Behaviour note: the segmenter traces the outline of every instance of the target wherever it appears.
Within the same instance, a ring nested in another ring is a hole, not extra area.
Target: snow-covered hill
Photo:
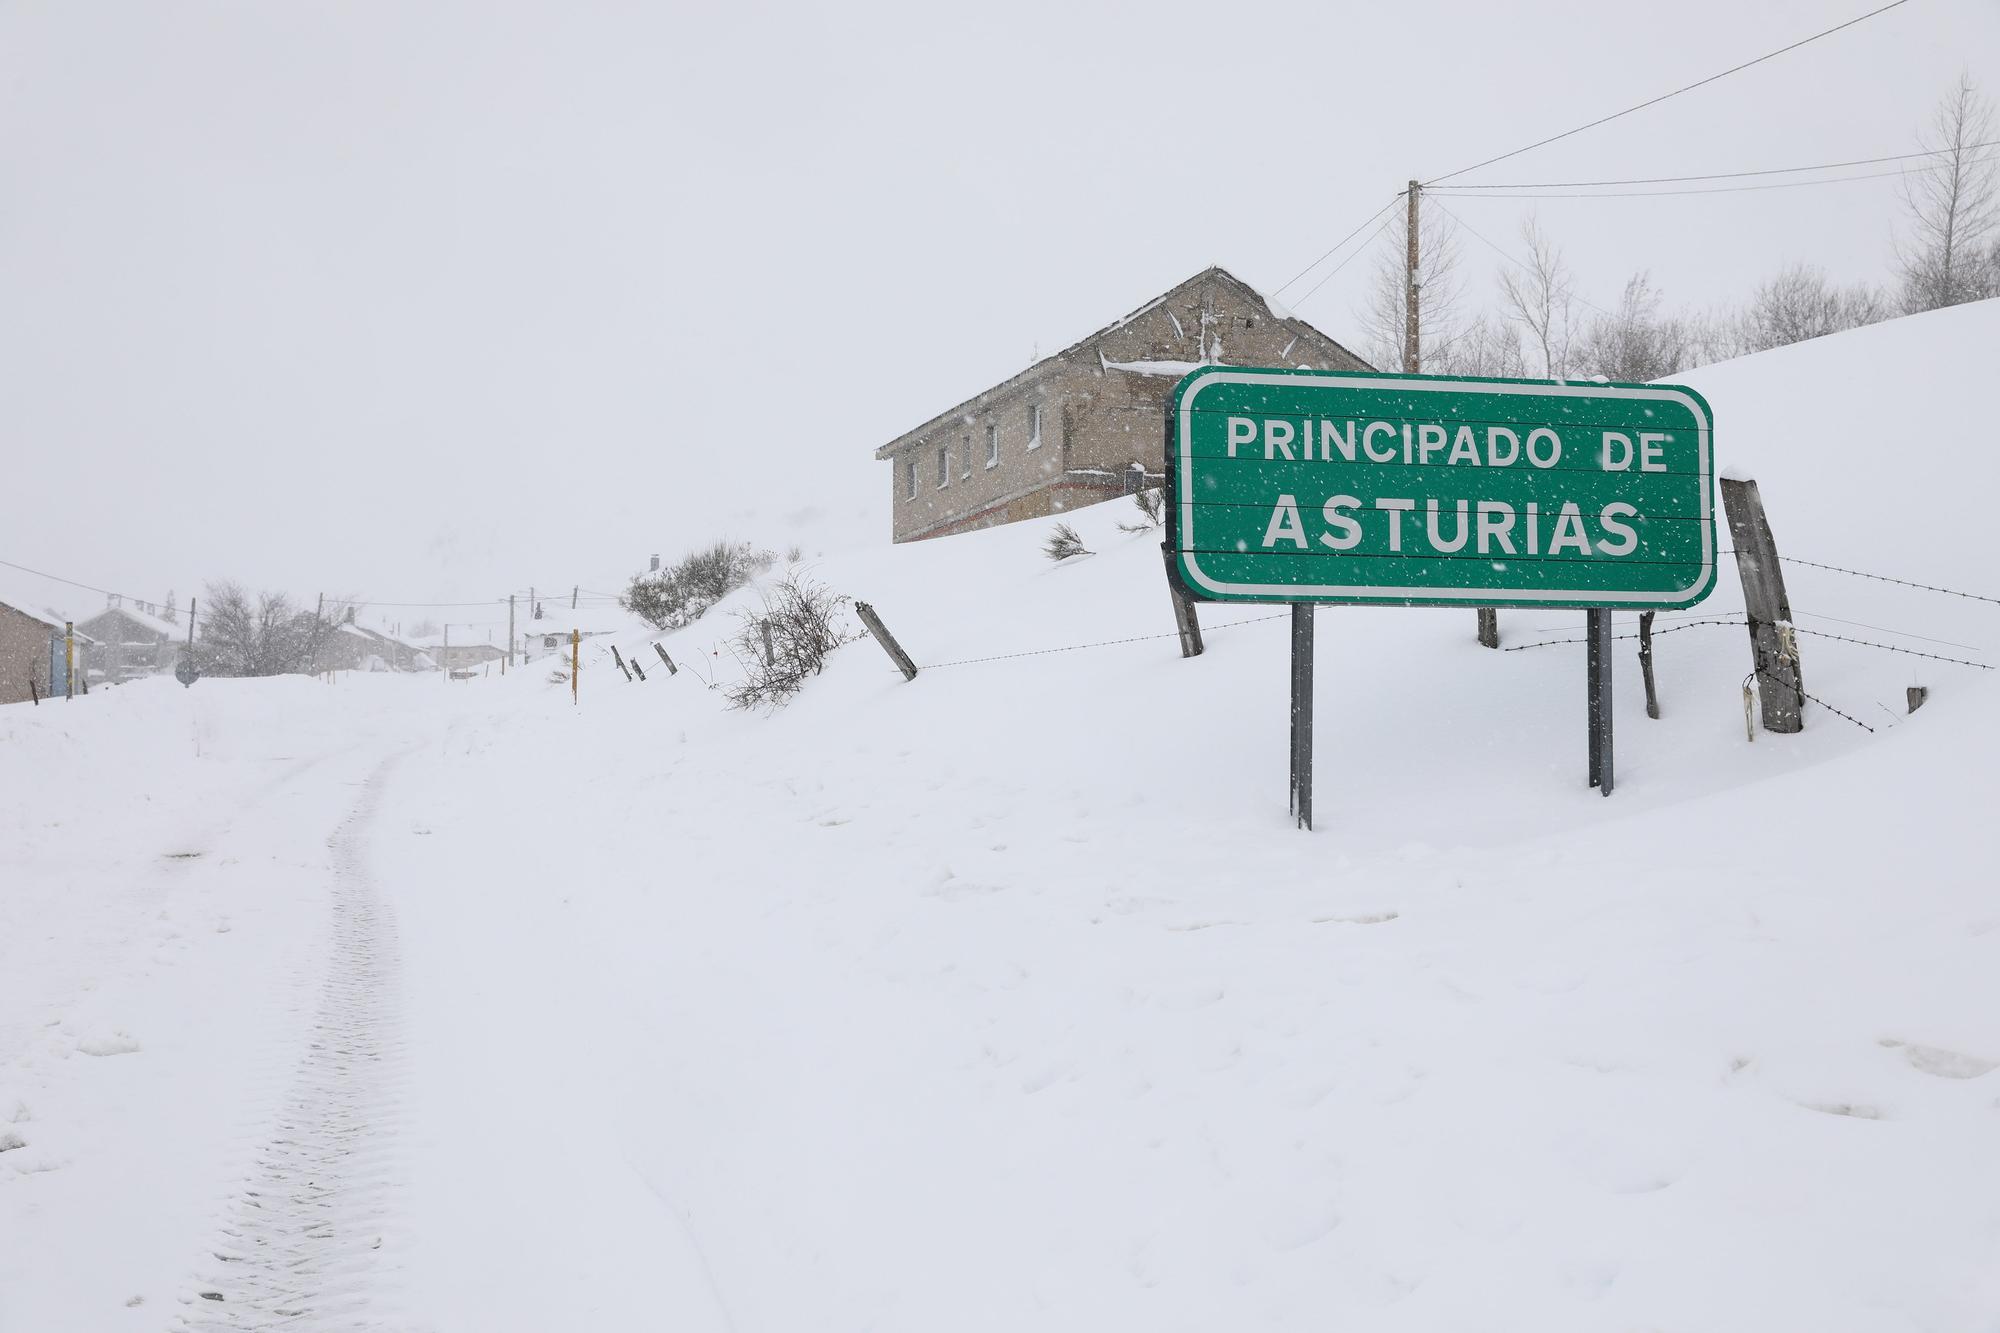
[[[1051,566],[1038,523],[816,561],[811,575],[876,607],[924,670],[910,683],[861,640],[777,715],[730,713],[703,683],[736,671],[718,641],[754,588],[664,645],[687,669],[628,684],[590,642],[579,704],[542,669],[448,686],[435,678],[134,688],[113,704],[0,712],[0,836],[32,848],[39,893],[0,897],[0,1121],[18,1103],[20,1148],[1,1157],[0,1315],[26,1326],[157,1327],[160,1305],[265,1290],[209,1254],[242,1209],[233,1172],[298,1119],[283,1049],[308,1049],[313,992],[269,958],[314,958],[355,872],[328,862],[324,830],[367,769],[367,815],[342,834],[395,923],[397,1083],[373,1134],[366,1223],[388,1239],[339,1268],[376,1313],[439,1327],[934,1330],[1644,1328],[1702,1330],[1984,1328],[2000,1295],[2000,906],[1992,896],[1999,697],[1985,671],[1807,637],[1807,687],[1875,731],[1811,707],[1804,735],[1744,737],[1742,628],[1696,626],[1658,639],[1663,718],[1647,720],[1628,640],[1618,656],[1618,793],[1586,788],[1582,645],[1480,650],[1469,611],[1328,609],[1319,613],[1319,830],[1295,832],[1285,815],[1286,624],[1260,608],[1204,608],[1208,653],[1178,657],[1156,534],[1118,531],[1137,511],[1109,504],[1073,516],[1094,555]],[[1785,554],[2000,597],[2000,565],[1982,547],[1996,461],[1983,436],[1983,349],[2000,344],[2000,304],[1988,303],[1791,347],[1690,376],[1716,410],[1718,460],[1757,477]],[[1786,571],[1801,627],[1990,662],[1999,606],[1799,566]],[[105,1245],[87,1230],[159,1123],[189,1136]],[[251,796],[285,816],[183,837],[202,806]],[[1503,613],[1508,646],[1575,637],[1579,613]],[[144,761],[154,813],[128,823],[126,760]],[[148,966],[99,970],[64,958],[78,938]],[[1733,566],[1689,622],[1738,608]],[[204,1077],[233,1096],[226,1126],[203,1118]],[[112,1061],[74,1054],[105,1033],[139,1048]],[[232,867],[259,856],[275,869],[264,888]],[[1933,687],[1922,713],[1902,712],[1913,679]],[[638,627],[611,641],[655,661]]]

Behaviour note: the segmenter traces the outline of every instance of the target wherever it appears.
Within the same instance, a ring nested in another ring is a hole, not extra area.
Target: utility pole
[[[1406,266],[1406,323],[1403,368],[1405,374],[1421,373],[1420,340],[1420,284],[1419,215],[1420,183],[1413,179],[1407,184]]]
[[[508,599],[509,605],[509,645],[507,655],[507,661],[510,668],[515,664],[515,612],[516,594],[510,594]]]
[[[74,627],[72,622],[66,621],[64,630],[65,646],[65,700],[74,698],[75,655],[74,650]]]
[[[572,600],[572,611],[577,610],[578,598],[578,593],[580,585],[573,585]]]
[[[1410,180],[1407,186],[1406,294],[1406,328],[1403,370],[1409,374],[1421,373],[1420,314],[1420,181]],[[1499,648],[1496,608],[1477,608],[1477,640],[1483,647]]]

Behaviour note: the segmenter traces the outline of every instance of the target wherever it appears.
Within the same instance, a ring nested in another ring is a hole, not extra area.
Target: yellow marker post
[[[578,701],[578,692],[580,665],[580,631],[573,628],[572,633],[572,668],[571,677],[573,701],[574,706]]]

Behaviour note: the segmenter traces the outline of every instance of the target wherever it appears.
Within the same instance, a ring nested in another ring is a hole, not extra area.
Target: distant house
[[[24,599],[20,602],[0,602],[0,704],[28,701],[36,697],[46,698],[64,694],[67,661],[65,645],[66,624],[60,613],[36,607]],[[73,631],[73,648],[77,690],[81,692],[97,642],[82,630]]]
[[[382,671],[391,670],[389,660],[384,651],[387,645],[381,638],[348,619],[333,626],[322,635],[316,657],[316,669],[321,672],[345,670]]]
[[[877,449],[874,457],[892,463],[892,537],[899,543],[1072,510],[1159,483],[1164,465],[1164,403],[1178,379],[1202,363],[1342,370],[1371,370],[1365,361],[1301,320],[1273,309],[1263,296],[1222,268],[1211,267],[1084,339],[936,416]]]
[[[103,680],[114,683],[174,670],[185,642],[186,626],[167,619],[161,606],[114,596],[105,610],[77,625],[101,644],[93,662],[93,671]]]
[[[617,607],[599,605],[572,609],[554,598],[543,600],[543,616],[526,621],[520,628],[520,642],[524,662],[559,653],[566,655],[570,648],[572,630],[578,631],[582,639],[623,632],[634,625],[633,616]]]
[[[437,662],[421,645],[403,636],[394,628],[383,625],[367,625],[356,622],[356,627],[375,642],[377,652],[386,669],[393,671],[427,671],[437,669]]]
[[[453,671],[465,671],[506,658],[506,649],[489,641],[448,642],[449,635],[441,634],[425,638],[422,646],[432,669],[442,668]]]

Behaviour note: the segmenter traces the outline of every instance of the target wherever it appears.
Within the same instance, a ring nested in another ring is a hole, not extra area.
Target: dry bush
[[[1136,522],[1121,522],[1117,525],[1122,532],[1139,533],[1158,528],[1162,525],[1164,509],[1163,491],[1158,488],[1142,488],[1133,494],[1134,503],[1143,518]]]
[[[1079,535],[1072,526],[1065,522],[1058,523],[1045,541],[1044,553],[1052,561],[1060,562],[1075,556],[1093,554],[1083,543]]]
[[[850,599],[811,579],[791,573],[764,592],[761,610],[738,612],[739,626],[728,642],[731,653],[745,669],[745,678],[722,689],[732,707],[747,709],[780,707],[798,693],[810,678],[822,673],[827,659],[836,648],[861,636],[847,623],[846,610]]]

